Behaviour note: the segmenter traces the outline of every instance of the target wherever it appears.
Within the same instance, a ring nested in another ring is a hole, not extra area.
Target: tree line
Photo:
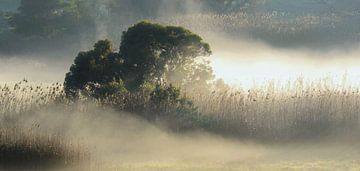
[[[75,35],[89,28],[94,28],[95,23],[94,22],[97,18],[106,19],[111,23],[132,22],[149,18],[155,18],[160,16],[162,10],[167,9],[172,10],[166,12],[166,15],[170,15],[183,14],[189,11],[189,5],[186,1],[180,0],[169,1],[157,0],[147,1],[149,0],[139,0],[135,1],[131,0],[109,0],[105,1],[89,0],[21,0],[17,11],[7,14],[7,19],[14,32],[26,36],[37,36],[49,38],[58,36],[71,35]],[[247,6],[254,3],[253,1],[245,0],[208,0],[202,1],[194,0],[189,4],[193,5],[196,4],[200,6],[202,12],[206,11],[210,12],[225,13],[240,10]]]

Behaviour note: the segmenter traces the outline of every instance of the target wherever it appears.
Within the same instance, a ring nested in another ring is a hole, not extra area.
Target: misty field
[[[120,97],[109,97],[101,100],[84,97],[75,102],[65,98],[61,83],[43,84],[30,83],[26,80],[1,86],[1,130],[2,128],[0,149],[2,154],[9,152],[15,155],[0,155],[0,163],[25,163],[32,162],[32,168],[41,168],[48,163],[56,163],[62,167],[72,167],[74,163],[85,163],[87,169],[98,170],[234,170],[356,170],[360,168],[360,152],[357,147],[359,122],[358,120],[360,93],[357,88],[349,86],[341,86],[321,81],[306,85],[300,79],[285,86],[277,86],[272,83],[247,90],[236,89],[220,90],[209,93],[189,93],[199,112],[196,116],[178,116],[182,122],[190,122],[197,126],[190,129],[182,130],[177,129],[177,124],[180,128],[184,125],[175,121],[171,127],[165,123],[169,120],[155,121],[144,119],[142,115],[131,114],[123,110],[134,107],[133,100],[139,101],[139,97],[124,96]],[[146,107],[146,97],[142,97],[144,103]],[[113,108],[115,101],[118,108]]]
[[[264,0],[0,0],[0,171],[245,171],[288,171],[360,170],[360,23],[360,0],[300,0],[294,1]]]

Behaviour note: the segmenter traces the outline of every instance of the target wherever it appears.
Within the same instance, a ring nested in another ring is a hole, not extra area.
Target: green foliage
[[[127,89],[126,89],[124,84],[122,80],[118,80],[120,81],[114,81],[107,83],[104,84],[97,87],[96,88],[93,92],[92,96],[99,98],[101,98],[111,96],[122,96],[127,93],[128,93]]]
[[[139,87],[138,91],[141,91],[145,94],[151,94],[154,90],[155,92],[156,86],[156,85],[149,82],[145,82]]]
[[[197,109],[194,105],[192,101],[188,98],[182,95],[180,89],[170,85],[169,86],[157,84],[154,91],[150,95],[149,108],[146,112],[149,119],[160,119],[165,120],[169,123],[169,128],[179,131],[186,130],[192,128],[199,127],[199,122],[200,115],[197,111]]]
[[[103,40],[96,43],[93,50],[79,53],[70,69],[70,72],[66,74],[65,83],[65,90],[68,95],[75,95],[80,90],[88,89],[93,91],[104,85],[108,84],[114,81],[116,82],[123,81],[127,90],[134,92],[141,89],[155,89],[147,86],[159,83],[173,83],[177,86],[186,88],[189,87],[194,87],[194,84],[202,88],[206,88],[208,81],[213,79],[212,69],[207,62],[197,62],[196,59],[200,56],[207,56],[212,53],[208,44],[202,41],[201,37],[181,27],[164,26],[147,22],[140,22],[127,30],[123,35],[119,53],[112,51],[112,43],[108,40]]]
[[[165,113],[170,113],[175,111],[171,111],[177,108],[180,103],[182,99],[180,97],[180,90],[176,88],[171,85],[170,86],[166,86],[156,85],[156,87],[154,91],[150,94],[150,104],[152,108],[150,113],[158,114]]]
[[[70,72],[66,74],[64,87],[67,95],[74,96],[80,90],[84,90],[87,88],[93,91],[102,86],[111,85],[114,81],[119,83],[121,81],[122,61],[118,54],[112,51],[112,43],[108,40],[101,40],[94,45],[94,49],[87,52],[81,52],[79,53],[70,69]]]
[[[207,56],[211,54],[210,45],[202,41],[201,37],[181,27],[168,26],[164,26],[147,22],[140,22],[127,30],[127,31],[123,33],[120,49],[120,54],[124,60],[124,78],[126,81],[126,86],[131,90],[136,89],[146,81],[151,82],[155,82],[170,81],[167,77],[168,73],[172,73],[180,67],[185,67],[189,65],[194,65],[196,57],[203,56]],[[179,78],[180,81],[185,78],[186,74]]]
[[[150,101],[156,105],[160,105],[164,103],[165,102],[177,103],[180,100],[178,99],[180,95],[180,90],[176,88],[171,85],[170,86],[166,86],[156,85],[156,87],[154,91],[152,92]]]
[[[23,35],[27,37],[35,36],[45,38],[53,38],[62,36],[67,35],[73,35],[79,32],[79,28],[87,24],[83,18],[85,15],[81,13],[80,7],[81,1],[79,0],[22,0],[19,9],[18,7],[18,12],[13,15],[9,20],[10,25],[14,28],[14,32]]]
[[[107,104],[119,110],[138,114],[151,121],[164,120],[170,123],[170,127],[176,130],[181,130],[188,129],[200,126],[202,121],[196,107],[191,100],[181,94],[180,89],[172,85],[171,83],[185,88],[190,87],[195,87],[194,84],[202,88],[206,88],[208,81],[213,79],[212,69],[206,61],[200,62],[195,59],[200,56],[207,56],[212,53],[208,44],[202,41],[201,37],[181,27],[165,26],[144,22],[140,22],[127,30],[123,35],[119,53],[112,51],[112,43],[108,40],[101,40],[96,43],[93,50],[79,53],[66,76],[64,85],[65,93],[70,97],[76,97],[80,91],[87,96],[91,96],[101,101],[101,103]]]
[[[177,86],[182,88],[187,91],[199,91],[208,90],[212,87],[211,86],[210,80],[211,81],[215,78],[213,72],[212,68],[207,60],[202,60],[204,61],[195,61],[197,62],[192,61],[188,63],[184,63],[178,66],[175,70],[165,73],[168,82],[169,82]]]

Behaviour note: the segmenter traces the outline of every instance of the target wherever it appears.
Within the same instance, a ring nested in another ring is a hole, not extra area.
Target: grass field
[[[62,85],[58,83],[41,85],[29,83],[25,80],[18,83],[2,85],[0,89],[1,123],[2,134],[0,144],[0,154],[15,150],[19,156],[11,158],[11,162],[23,164],[30,160],[28,156],[37,156],[37,158],[31,157],[33,164],[42,164],[49,160],[56,163],[86,163],[84,167],[73,170],[115,171],[119,170],[140,171],[158,171],[177,170],[181,171],[224,170],[360,170],[360,149],[357,143],[360,137],[358,133],[359,123],[358,119],[360,96],[358,88],[349,86],[336,86],[322,82],[304,85],[301,81],[293,83],[286,88],[269,85],[248,90],[238,90],[216,91],[205,94],[199,94],[193,93],[191,97],[201,114],[199,122],[206,122],[206,127],[186,132],[170,131],[157,123],[150,122],[137,115],[111,109],[106,106],[100,101],[83,97],[75,102],[67,100],[63,96]],[[5,158],[0,158],[0,166],[6,166],[10,162]]]

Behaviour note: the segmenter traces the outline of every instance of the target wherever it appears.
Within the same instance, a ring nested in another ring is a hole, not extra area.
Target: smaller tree
[[[80,52],[75,59],[74,64],[70,68],[70,72],[66,74],[65,81],[65,90],[66,94],[73,96],[77,94],[79,90],[83,90],[87,89],[91,91],[94,91],[98,89],[102,86],[106,86],[113,82],[121,83],[122,60],[117,53],[112,51],[112,45],[111,41],[107,40],[101,40],[94,45],[94,49],[87,52]]]

